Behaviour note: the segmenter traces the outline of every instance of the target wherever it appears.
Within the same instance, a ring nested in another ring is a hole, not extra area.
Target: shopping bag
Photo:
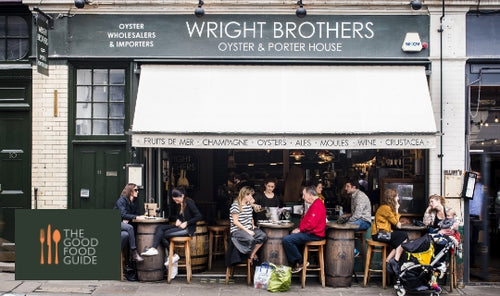
[[[254,279],[254,288],[261,289],[267,289],[273,268],[269,265],[269,262],[265,262],[255,268]]]
[[[271,263],[270,266],[273,267],[267,290],[271,292],[281,292],[288,291],[291,284],[291,279],[292,275],[291,271],[291,267],[283,265],[275,265]]]

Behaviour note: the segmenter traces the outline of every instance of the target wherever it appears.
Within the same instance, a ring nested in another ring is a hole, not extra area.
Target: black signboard
[[[37,68],[37,72],[44,75],[49,76],[49,68],[48,59],[49,51],[48,53],[49,48],[48,29],[48,20],[44,17],[39,15],[36,19],[36,29],[37,31],[36,36],[37,40],[36,43],[37,47],[36,60]]]

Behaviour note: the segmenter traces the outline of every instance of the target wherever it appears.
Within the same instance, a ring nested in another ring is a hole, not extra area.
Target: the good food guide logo
[[[120,210],[52,210],[20,210],[15,210],[16,280],[120,280],[120,252],[121,248],[120,229]]]
[[[81,264],[86,265],[95,265],[98,263],[97,248],[99,244],[99,239],[95,237],[87,237],[85,234],[85,229],[64,229],[60,230],[56,228],[54,229],[50,223],[46,228],[41,228],[39,240],[40,242],[40,265],[49,264],[47,265],[54,264],[58,265],[59,263],[67,265],[77,265]],[[62,261],[59,259],[60,253]]]

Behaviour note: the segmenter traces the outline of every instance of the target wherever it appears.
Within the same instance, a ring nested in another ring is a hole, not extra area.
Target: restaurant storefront
[[[329,207],[341,202],[344,177],[367,177],[370,198],[376,203],[381,190],[390,183],[414,188],[406,197],[408,215],[420,215],[426,207],[428,193],[445,193],[444,171],[464,170],[463,116],[456,116],[463,111],[462,88],[455,82],[463,80],[463,57],[459,45],[440,65],[439,34],[441,7],[435,4],[418,11],[399,3],[370,6],[375,2],[356,1],[349,6],[311,1],[306,18],[297,18],[294,3],[283,7],[282,1],[268,1],[261,8],[246,4],[233,11],[227,4],[205,5],[207,12],[202,18],[194,17],[192,4],[173,1],[168,11],[159,10],[157,2],[144,6],[136,4],[87,4],[84,9],[68,8],[66,4],[40,6],[56,18],[54,28],[49,30],[49,76],[34,72],[34,108],[47,112],[33,116],[61,129],[42,129],[36,137],[55,139],[55,160],[43,154],[44,139],[33,145],[40,150],[33,155],[33,186],[40,189],[37,204],[42,208],[111,208],[127,179],[128,168],[139,167],[142,202],[159,202],[168,215],[168,191],[185,176],[190,194],[199,204],[209,223],[226,215],[218,207],[230,174],[248,173],[257,187],[266,175],[276,177],[281,184],[280,191],[286,202],[297,203],[301,197],[286,190],[290,175],[300,172],[293,182],[323,180],[330,198]],[[460,8],[448,12],[447,19],[463,24],[464,10]],[[448,42],[460,44],[460,28],[450,26]],[[442,112],[444,104],[454,112]],[[440,76],[443,66],[449,74]],[[23,1],[31,6],[37,1]],[[52,112],[58,105],[58,115]],[[54,171],[66,171],[55,176]]]

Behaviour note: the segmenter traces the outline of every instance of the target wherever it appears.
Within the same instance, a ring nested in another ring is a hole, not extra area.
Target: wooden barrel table
[[[137,262],[137,276],[140,281],[160,281],[165,279],[165,269],[164,265],[165,257],[165,252],[161,243],[158,247],[158,255],[154,256],[143,256],[144,260],[143,262]],[[155,230],[157,226],[165,223],[169,220],[162,218],[151,218],[153,219],[137,220],[132,221],[137,224],[136,243],[138,252],[140,253],[144,250],[152,246]]]
[[[294,223],[289,222],[285,223],[259,223],[259,227],[266,233],[267,237],[267,241],[263,245],[260,250],[261,262],[265,262],[267,261],[273,263],[277,265],[288,265],[288,260],[284,251],[282,241],[283,237],[289,234],[290,228],[294,227]]]
[[[356,225],[347,223],[345,224],[338,224],[334,222],[327,222],[327,237],[325,262],[326,268],[326,284],[333,287],[347,287],[351,286],[354,264],[355,229],[359,227]]]
[[[195,273],[206,271],[208,267],[208,253],[209,249],[208,232],[208,227],[206,221],[198,221],[197,224],[196,230],[191,239],[190,244],[191,266],[192,272]],[[178,253],[181,258],[179,262],[179,265],[185,264],[184,250],[178,249]],[[179,269],[184,270],[184,267]]]

